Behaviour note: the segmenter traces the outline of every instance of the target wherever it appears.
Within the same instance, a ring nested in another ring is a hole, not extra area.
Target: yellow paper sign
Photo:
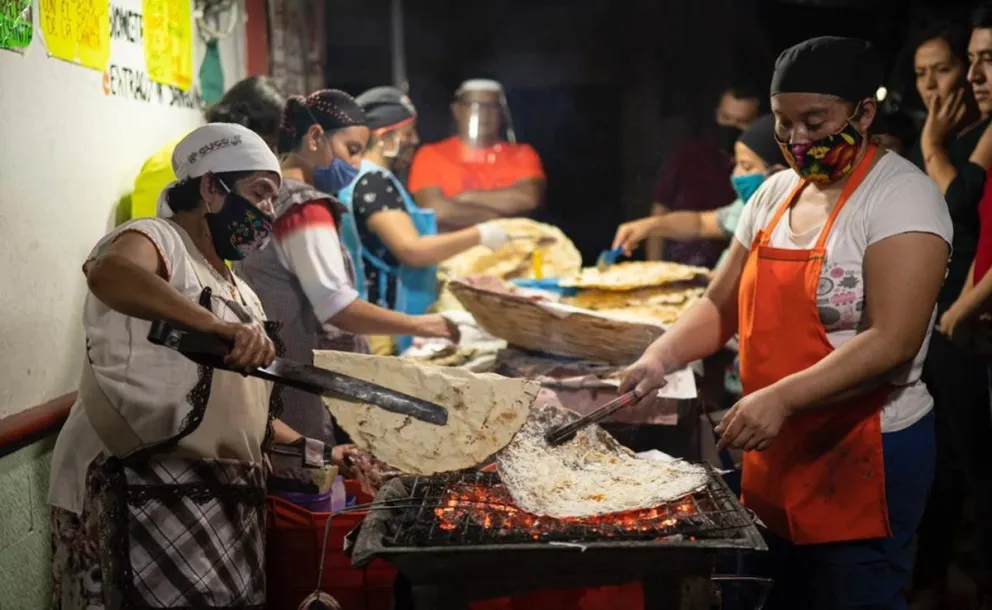
[[[39,0],[41,29],[50,56],[73,62],[77,62],[84,66],[101,71],[106,70],[110,55],[110,43],[109,0]]]
[[[102,71],[106,70],[110,56],[110,6],[109,1],[101,0],[76,0],[76,15],[78,50],[78,58],[81,65]]]
[[[40,0],[39,4],[41,28],[48,51],[51,56],[68,61],[75,61],[77,54],[75,3],[71,0]]]
[[[193,81],[193,37],[192,16],[190,0],[143,0],[143,18],[145,53],[149,78],[153,81],[187,90],[191,88]]]

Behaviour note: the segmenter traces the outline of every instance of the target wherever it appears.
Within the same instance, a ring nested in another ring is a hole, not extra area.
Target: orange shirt
[[[473,190],[492,190],[509,187],[520,180],[545,178],[540,158],[531,146],[524,144],[513,144],[502,142],[484,149],[473,148],[463,144],[456,136],[436,143],[424,145],[418,150],[411,167],[408,182],[408,189],[412,194],[429,187],[440,187],[445,197],[452,197],[462,192]]]

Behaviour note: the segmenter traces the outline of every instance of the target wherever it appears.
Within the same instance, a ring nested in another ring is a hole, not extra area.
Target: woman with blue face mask
[[[367,335],[406,335],[455,339],[458,330],[440,315],[415,316],[378,307],[360,298],[353,262],[339,235],[348,211],[332,194],[354,175],[370,134],[363,111],[349,94],[335,90],[322,90],[305,97],[290,97],[285,108],[279,138],[279,152],[282,156],[283,184],[274,204],[275,215],[270,246],[234,266],[237,273],[256,291],[270,317],[282,324],[281,336],[285,344],[287,358],[310,363],[315,348],[368,353]],[[285,408],[281,419],[299,434],[328,443],[335,441],[333,421],[318,396],[286,388],[283,397]],[[284,435],[279,442],[293,442]]]
[[[766,115],[755,120],[748,129],[738,139],[734,147],[735,163],[731,178],[731,183],[737,196],[735,201],[723,207],[706,211],[680,211],[624,223],[618,228],[612,248],[623,247],[628,257],[640,243],[650,237],[687,241],[704,239],[729,240],[734,234],[739,219],[746,203],[768,176],[785,168],[785,161],[774,138],[774,115]],[[725,250],[719,261],[726,257]]]

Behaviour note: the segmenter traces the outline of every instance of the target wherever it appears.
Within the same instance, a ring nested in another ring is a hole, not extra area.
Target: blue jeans
[[[935,457],[934,416],[932,412],[907,429],[883,435],[886,497],[892,537],[831,544],[794,545],[768,532],[763,532],[770,552],[752,554],[745,560],[750,574],[774,578],[776,583],[765,610],[905,610],[907,606],[903,593],[911,575],[914,556],[912,541],[923,514],[933,477]]]

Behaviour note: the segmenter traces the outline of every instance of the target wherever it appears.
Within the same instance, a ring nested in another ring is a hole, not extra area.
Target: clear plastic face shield
[[[476,89],[463,87],[457,94],[452,107],[459,138],[468,145],[477,148],[485,148],[503,141],[515,144],[516,140],[511,116],[504,93],[501,88]]]
[[[420,141],[416,129],[416,119],[412,118],[397,126],[379,130],[373,133],[376,140],[375,145],[379,147],[383,158],[388,159],[392,168],[406,168],[411,164],[418,145]]]

